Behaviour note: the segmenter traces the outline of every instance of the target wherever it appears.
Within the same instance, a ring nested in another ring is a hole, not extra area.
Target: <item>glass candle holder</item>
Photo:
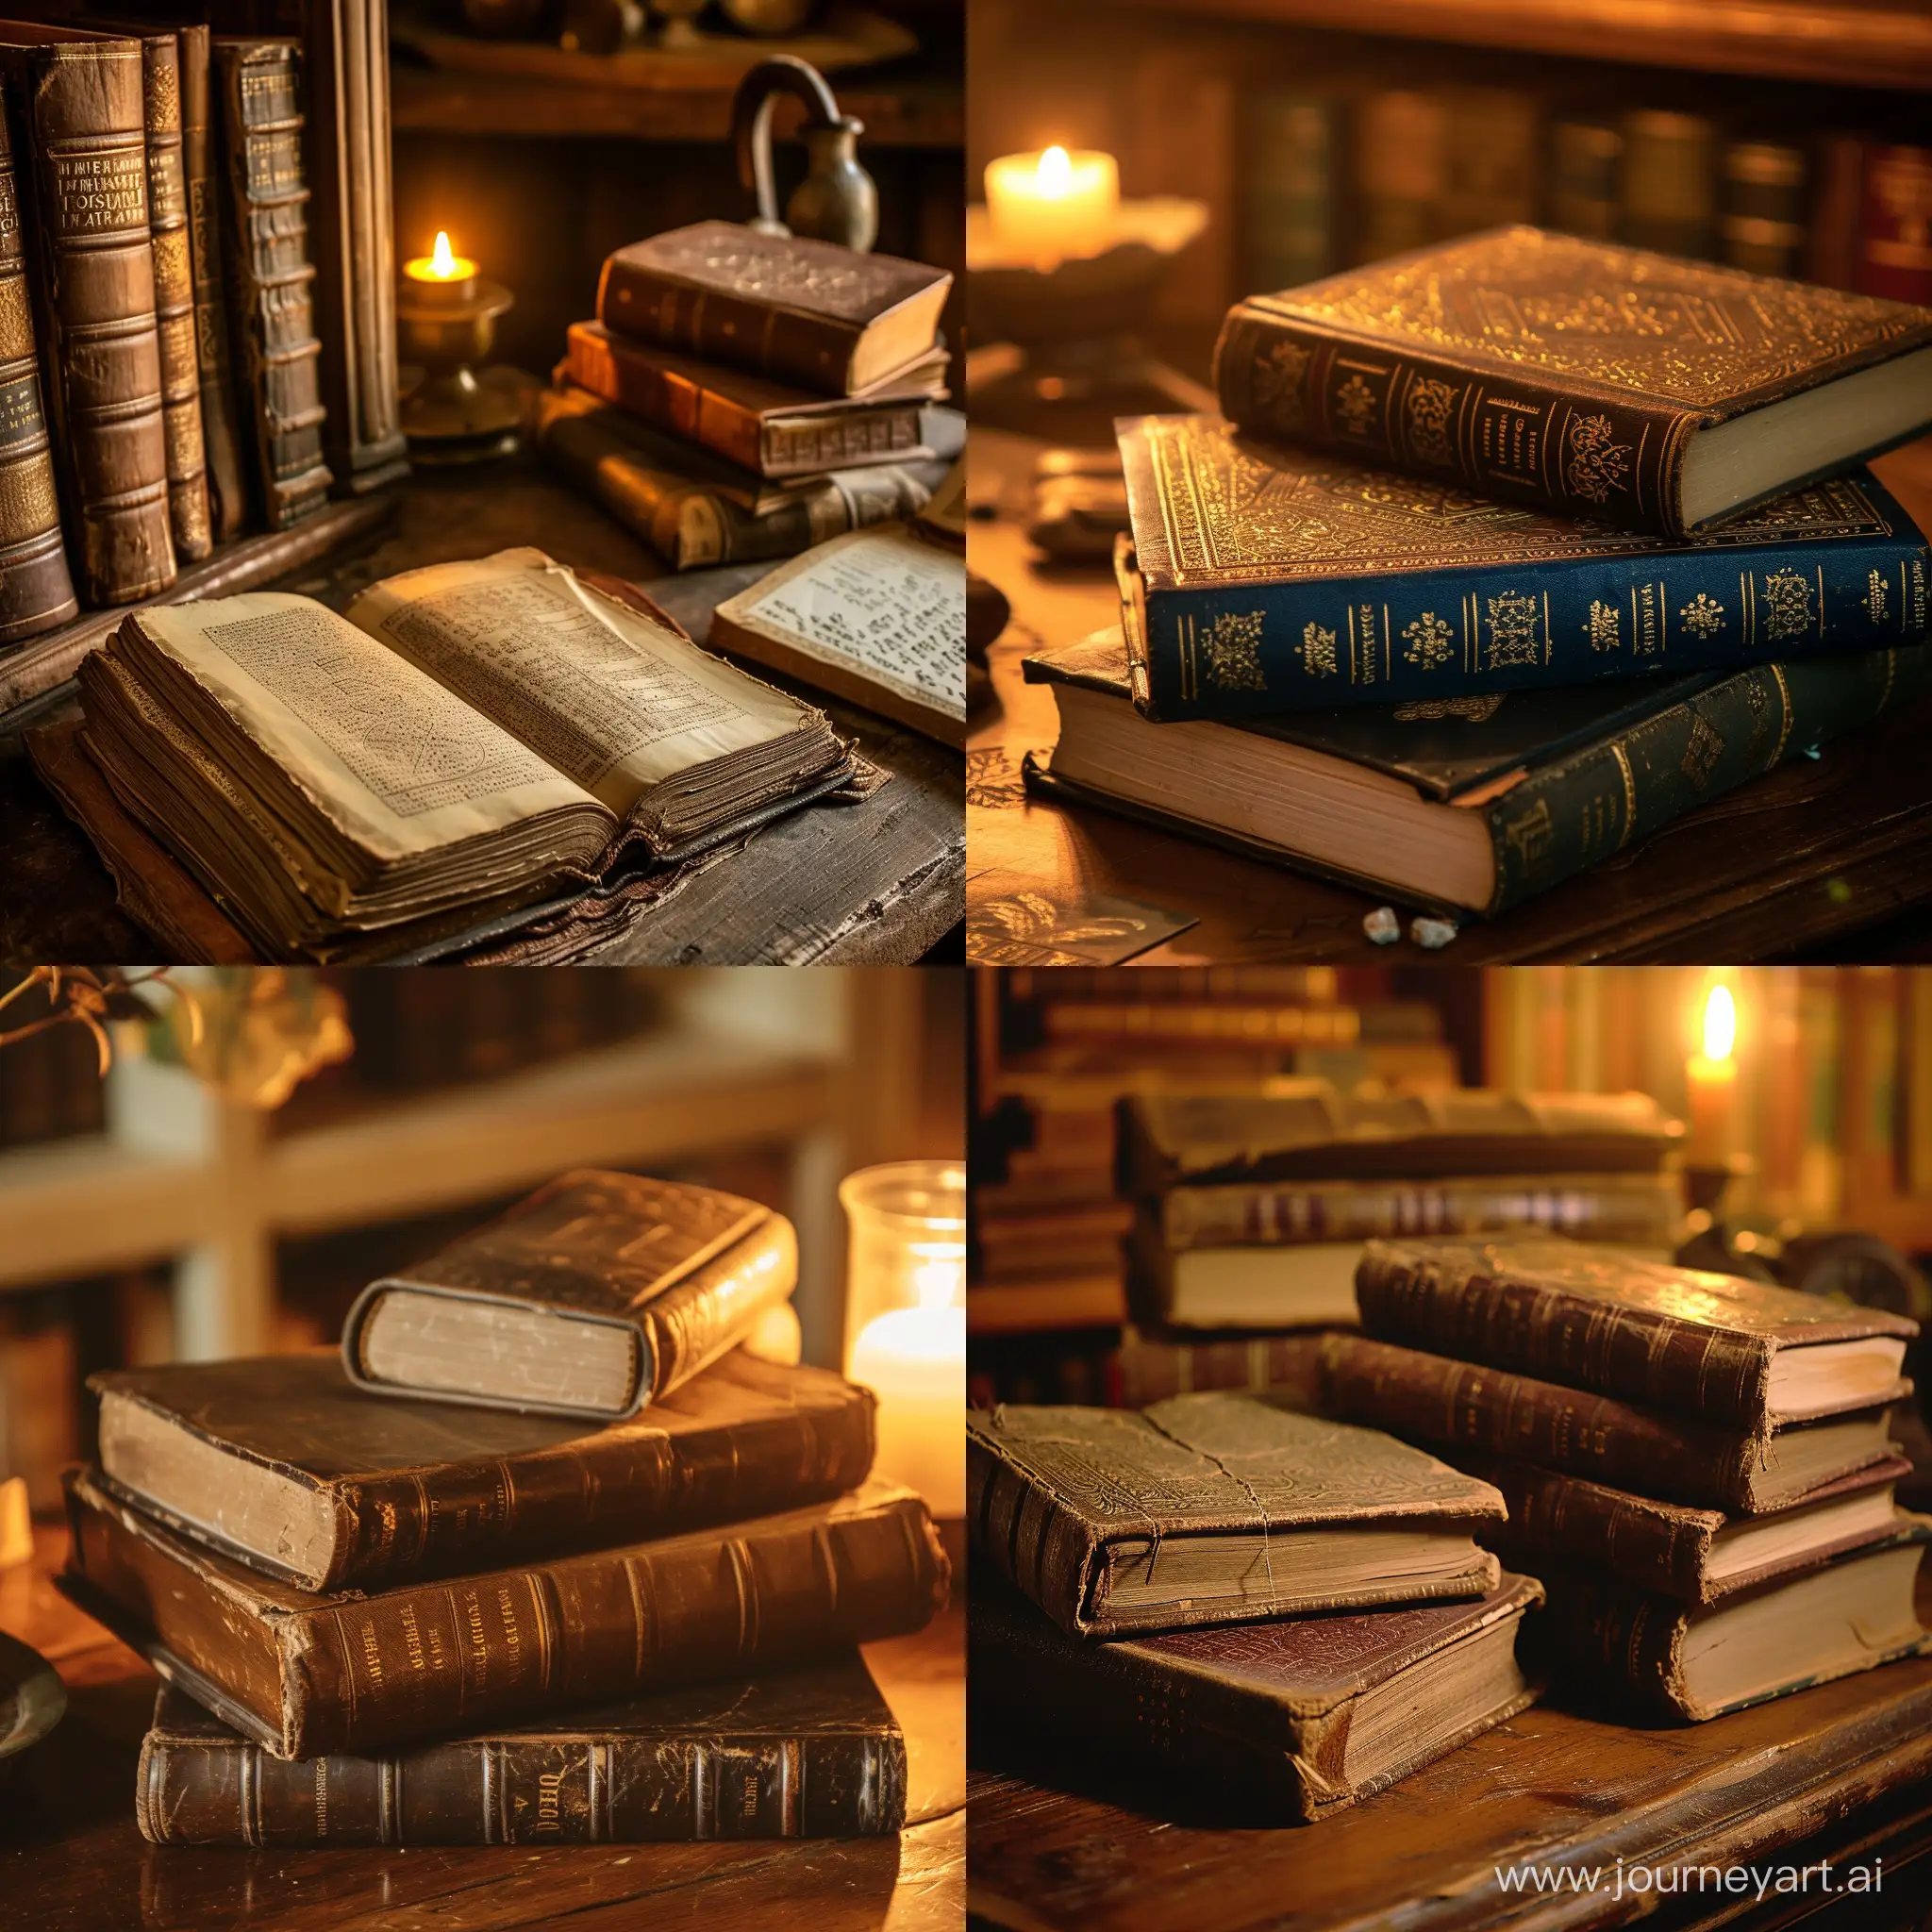
[[[848,1222],[845,1370],[849,1378],[872,1389],[878,1400],[875,1473],[919,1491],[937,1518],[964,1516],[965,1259],[965,1175],[957,1162],[915,1161],[863,1169],[843,1180],[839,1192]]]

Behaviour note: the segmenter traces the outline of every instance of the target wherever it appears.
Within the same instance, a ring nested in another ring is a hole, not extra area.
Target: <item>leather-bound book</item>
[[[608,329],[831,396],[852,395],[876,384],[931,352],[952,276],[943,270],[880,254],[860,254],[823,241],[764,235],[737,224],[709,220],[627,245],[607,258],[600,282],[596,317]]]
[[[1256,1395],[1212,1392],[1175,1397],[1138,1413],[1088,1407],[1008,1406],[968,1417],[968,1520],[974,1553],[1023,1591],[1070,1635],[1102,1637],[1480,1594],[1496,1586],[1496,1563],[1474,1542],[1475,1526],[1503,1513],[1495,1491],[1385,1435],[1296,1413]]]
[[[789,1300],[798,1274],[796,1240],[791,1223],[766,1207],[716,1190],[611,1172],[579,1169],[551,1181],[491,1224],[364,1289],[345,1323],[341,1348],[350,1380],[366,1388],[562,1414],[623,1417],[675,1389],[741,1341],[766,1312]]]
[[[1504,1237],[1490,1241],[1370,1241],[1356,1280],[1363,1327],[1376,1338],[1581,1389],[1596,1390],[1648,1407],[1751,1430],[1890,1403],[1911,1392],[1901,1372],[1906,1344],[1919,1330],[1907,1317],[1737,1276],[1645,1261],[1585,1243]]]
[[[1269,1393],[1286,1406],[1313,1412],[1320,1408],[1320,1331],[1280,1334],[1177,1334],[1128,1325],[1122,1330],[1118,1351],[1119,1404],[1126,1408],[1141,1408],[1174,1395],[1221,1390]]]
[[[1199,1244],[1173,1249],[1161,1241],[1156,1217],[1143,1207],[1123,1249],[1128,1300],[1136,1320],[1150,1325],[1186,1330],[1248,1329],[1266,1330],[1356,1324],[1357,1311],[1354,1280],[1360,1251],[1358,1241],[1307,1241],[1289,1246],[1257,1243]]]
[[[362,1392],[347,1381],[336,1352],[169,1365],[99,1374],[101,1486],[182,1534],[305,1590],[371,1589],[757,1516],[831,1497],[862,1482],[873,1461],[873,1396],[827,1371],[766,1363],[737,1350],[636,1417],[605,1425]]]
[[[69,547],[89,602],[112,605],[153,595],[175,582],[175,562],[170,532],[163,404],[148,201],[142,59],[140,42],[12,22],[0,22],[0,72],[4,72],[17,162],[33,176],[40,259],[33,281],[56,458],[69,528]]]
[[[269,529],[287,529],[322,507],[332,480],[321,441],[325,411],[321,393],[313,304],[314,269],[308,255],[299,52],[292,41],[233,41],[217,38],[212,48],[219,84],[229,228],[225,239],[235,358],[258,501]]]
[[[1636,1587],[1702,1607],[1891,1536],[1895,1530],[1894,1486],[1912,1472],[1909,1460],[1897,1456],[1816,1488],[1775,1511],[1752,1517],[1685,1507],[1506,1458],[1457,1454],[1457,1463],[1496,1486],[1508,1507],[1508,1521],[1485,1532],[1485,1541],[1508,1564],[1540,1573],[1548,1562],[1603,1568]]]
[[[1701,1721],[1925,1651],[1932,1643],[1914,1611],[1914,1591],[1924,1545],[1932,1536],[1932,1520],[1899,1513],[1897,1532],[1887,1541],[1700,1608],[1652,1593],[1598,1570],[1546,1568],[1548,1608],[1525,1641],[1525,1651],[1578,1699],[1627,1724],[1635,1714],[1650,1719]]]
[[[194,330],[211,528],[218,541],[240,534],[248,515],[242,452],[236,426],[236,394],[225,283],[225,252],[221,206],[223,172],[217,149],[212,90],[211,39],[207,25],[189,25],[178,31],[183,156],[194,308]]]
[[[36,351],[32,299],[28,286],[22,207],[9,138],[8,116],[0,115],[0,647],[35,636],[77,615],[78,606],[68,564]]]
[[[904,1824],[907,1750],[898,1725],[861,1659],[852,1658],[718,1685],[689,1687],[384,1756],[332,1754],[300,1765],[280,1760],[170,1686],[160,1690],[137,1771],[136,1820],[151,1843],[267,1846],[552,1844],[845,1838],[891,1835]]]
[[[1790,491],[1709,531],[1669,539],[1544,511],[1501,491],[1479,503],[1457,484],[1398,476],[1335,449],[1272,448],[1208,415],[1124,419],[1119,425],[1133,534],[1117,544],[1116,570],[1137,706],[1153,720],[1234,719],[1355,706],[1420,703],[1720,669],[1922,641],[1927,633],[1927,538],[1867,469]]]
[[[1250,297],[1229,311],[1216,352],[1216,378],[1224,412],[1242,428],[1391,465],[1498,502],[1544,504],[1564,515],[1681,536],[1920,433],[1932,419],[1932,309],[1519,225],[1446,242],[1285,292]]]
[[[1885,1407],[1784,1427],[1754,1429],[1666,1415],[1604,1396],[1360,1336],[1331,1334],[1321,1344],[1325,1409],[1330,1413],[1440,1447],[1446,1455],[1506,1456],[1620,1490],[1707,1509],[1755,1515],[1784,1507],[1838,1479],[1890,1460],[1896,1454]]]
[[[968,1675],[973,1737],[1036,1740],[1046,1751],[1074,1749],[1089,1763],[1138,1774],[1142,1804],[1157,1780],[1181,1790],[1224,1793],[1245,1823],[1313,1822],[1366,1799],[1533,1704],[1538,1693],[1514,1655],[1524,1618],[1544,1594],[1537,1579],[1504,1574],[1490,1591],[1473,1601],[1273,1621],[1094,1643],[1074,1641],[1015,1592],[974,1579]]]
[[[62,1589],[211,1712],[279,1758],[376,1750],[529,1720],[577,1706],[839,1657],[858,1643],[921,1629],[947,1600],[947,1560],[925,1505],[908,1490],[874,1480],[835,1501],[716,1528],[530,1565],[374,1592],[308,1593],[267,1578],[190,1542],[114,1499],[85,1468],[66,1476],[73,1543]]]

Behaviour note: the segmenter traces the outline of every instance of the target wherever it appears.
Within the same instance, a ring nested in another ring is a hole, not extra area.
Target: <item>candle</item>
[[[406,278],[414,285],[411,293],[435,303],[462,304],[473,300],[478,286],[478,265],[475,260],[455,255],[446,231],[438,231],[431,256],[408,259],[403,266]]]
[[[1052,146],[1040,155],[1023,154],[997,158],[986,166],[984,177],[989,219],[996,243],[1004,256],[1031,259],[1041,269],[1051,269],[1066,258],[1101,254],[1112,242],[1119,210],[1118,167],[1113,157],[1103,152]]]
[[[922,1306],[896,1309],[874,1318],[860,1334],[852,1351],[851,1378],[872,1389],[878,1398],[874,1473],[918,1491],[936,1518],[961,1518],[965,1512],[964,1405],[966,1318],[962,1306]]]
[[[1736,1014],[1734,998],[1728,987],[1720,982],[1709,989],[1703,1015],[1703,1053],[1691,1056],[1687,1065],[1691,1132],[1686,1158],[1691,1166],[1725,1167],[1733,1153],[1733,1123],[1737,1069],[1735,1058]]]

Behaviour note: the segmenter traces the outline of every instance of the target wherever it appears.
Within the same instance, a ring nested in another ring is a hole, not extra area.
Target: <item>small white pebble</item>
[[[1458,927],[1455,923],[1447,920],[1419,916],[1413,920],[1410,929],[1410,936],[1418,945],[1426,950],[1440,950],[1450,944],[1457,935]]]
[[[1392,908],[1385,906],[1377,908],[1365,916],[1362,923],[1365,935],[1374,944],[1386,945],[1397,942],[1401,935],[1400,922]]]

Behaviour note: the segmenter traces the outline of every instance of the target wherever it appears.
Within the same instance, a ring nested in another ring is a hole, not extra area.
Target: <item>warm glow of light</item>
[[[1057,199],[1065,195],[1072,185],[1073,172],[1071,158],[1065,148],[1055,144],[1046,149],[1041,156],[1037,171],[1037,189],[1042,196]]]
[[[1736,1010],[1732,993],[1726,986],[1718,983],[1712,987],[1707,999],[1703,1019],[1704,1056],[1711,1061],[1726,1060],[1733,1055],[1736,1039]]]
[[[435,239],[431,258],[433,274],[440,279],[449,279],[455,273],[455,258],[447,233],[439,230]]]

